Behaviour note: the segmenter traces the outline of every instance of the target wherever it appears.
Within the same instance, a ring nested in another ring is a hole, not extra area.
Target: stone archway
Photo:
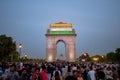
[[[76,49],[75,38],[76,36],[75,31],[76,30],[72,29],[72,25],[70,23],[70,25],[65,23],[61,23],[62,22],[58,23],[55,23],[55,25],[53,24],[50,25],[50,29],[48,29],[46,36],[46,61],[49,62],[53,62],[57,60],[57,44],[59,41],[63,41],[65,44],[66,57],[66,61],[70,62],[74,62],[76,58]]]
[[[66,60],[66,47],[64,46],[66,46],[64,41],[62,40],[58,40],[56,44],[56,49],[57,57],[57,61],[62,61]]]

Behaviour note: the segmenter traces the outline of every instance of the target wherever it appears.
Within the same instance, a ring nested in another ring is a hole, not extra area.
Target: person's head
[[[111,69],[108,65],[107,70],[111,70]]]
[[[17,65],[13,64],[11,65],[10,66],[10,71],[14,72],[16,70],[16,66]]]
[[[82,68],[85,69],[86,69],[86,66],[83,65]]]
[[[40,70],[40,68],[36,68],[35,70],[36,74],[39,74]]]
[[[56,71],[55,74],[55,76],[60,76],[58,71]]]
[[[82,72],[81,69],[81,67],[79,66],[77,66],[77,70],[80,74]]]
[[[73,70],[72,72],[73,76],[77,77],[77,70]]]
[[[56,68],[54,69],[58,70],[60,69],[56,66]]]
[[[26,68],[23,68],[22,71],[22,75],[26,75],[28,72]]]
[[[45,72],[47,71],[45,66],[42,66],[42,71]]]
[[[31,67],[30,70],[31,73],[34,73],[35,72],[35,68],[33,67]]]
[[[86,70],[86,66],[82,66],[81,69],[82,73],[83,72]]]
[[[116,68],[114,67],[111,68],[113,69],[111,70],[116,71]]]
[[[90,70],[94,69],[91,67],[93,66],[88,67],[90,68]]]

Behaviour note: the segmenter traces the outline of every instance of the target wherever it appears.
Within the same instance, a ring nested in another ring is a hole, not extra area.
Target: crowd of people
[[[50,63],[44,62],[45,63],[39,62],[40,63],[28,62],[23,62],[25,63],[19,62],[21,63],[0,63],[0,80],[120,80],[120,64],[106,63],[87,62],[76,62],[72,63],[66,62],[54,62]]]

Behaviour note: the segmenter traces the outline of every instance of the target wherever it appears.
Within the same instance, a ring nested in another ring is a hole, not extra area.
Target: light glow
[[[51,28],[50,31],[72,31],[72,28]]]
[[[93,58],[94,61],[98,61],[98,58]]]
[[[20,45],[17,47],[22,48],[22,44],[18,44]]]
[[[58,22],[60,23],[56,23],[50,24],[50,27],[72,27],[72,24],[68,23]]]
[[[74,56],[73,53],[70,53],[70,59],[73,59]]]
[[[71,31],[50,31],[50,34],[73,34],[73,32]]]
[[[48,57],[48,61],[51,62],[53,57],[51,56],[53,55],[49,55]]]

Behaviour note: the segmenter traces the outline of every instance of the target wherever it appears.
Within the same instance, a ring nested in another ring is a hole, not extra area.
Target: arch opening
[[[57,52],[57,60],[60,61],[64,61],[66,58],[66,51],[65,42],[63,40],[59,40],[59,42],[58,40],[56,44]]]

